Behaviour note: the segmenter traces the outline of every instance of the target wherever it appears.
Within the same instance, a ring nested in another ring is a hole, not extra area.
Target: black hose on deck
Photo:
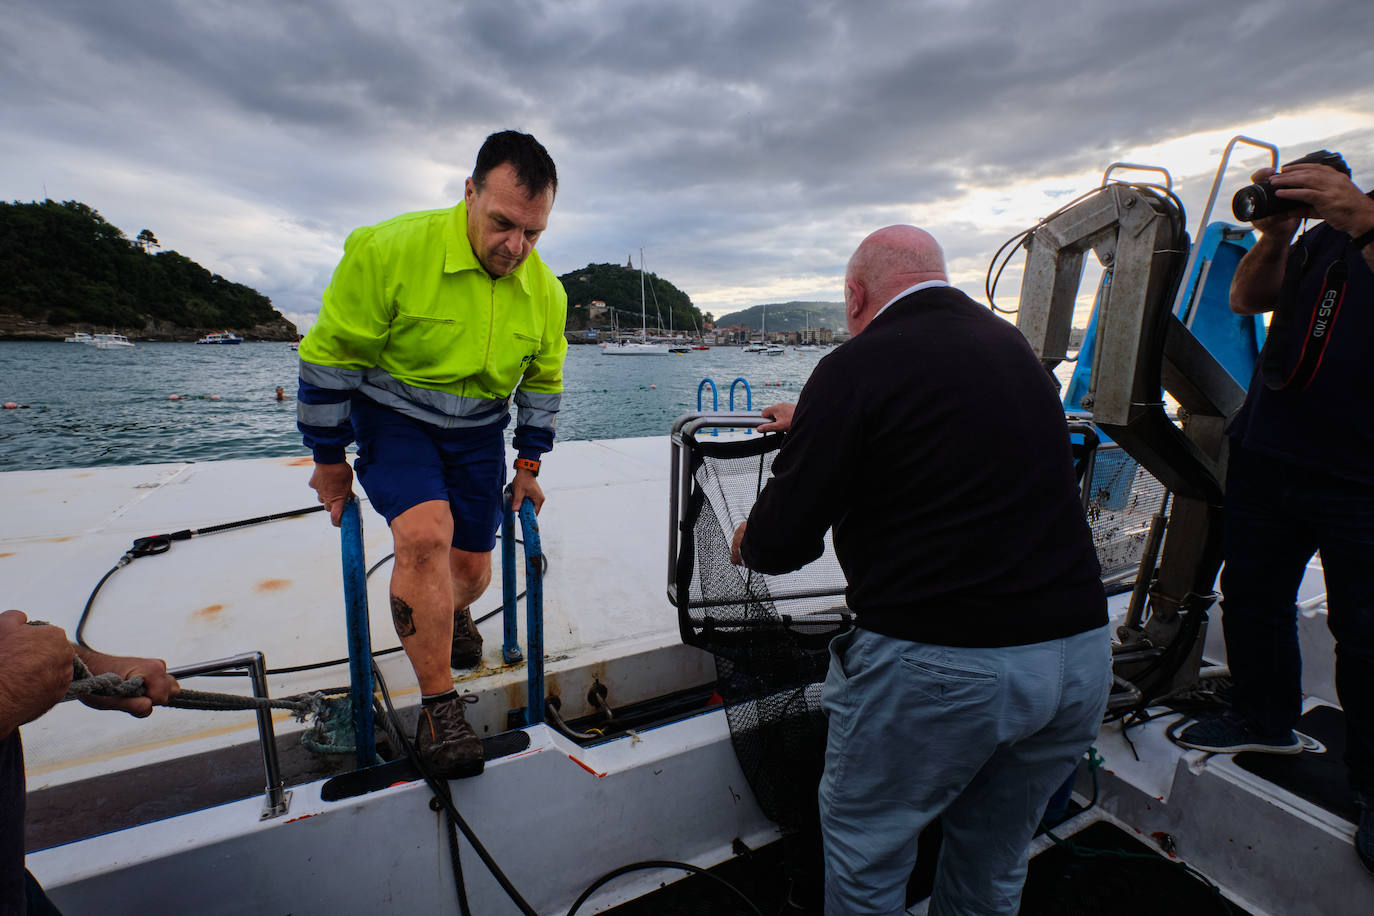
[[[78,646],[93,651],[99,651],[84,640],[84,634],[96,596],[113,574],[140,557],[166,553],[173,541],[188,540],[194,537],[324,511],[325,507],[321,505],[271,514],[199,529],[186,529],[168,534],[154,535],[136,539],[131,547],[110,570],[103,575],[91,592],[85,604],[75,629],[74,640]],[[343,658],[265,670],[266,675],[283,675],[332,667],[347,663],[348,658]],[[503,606],[498,607],[474,619],[474,624],[479,624],[502,612]],[[365,574],[368,578],[385,563],[394,557],[393,553],[376,562]],[[373,652],[375,658],[403,651],[402,645]],[[243,671],[214,672],[205,676],[228,677],[247,676]],[[541,554],[541,574],[547,574],[549,567],[548,555]],[[517,601],[527,593],[521,591],[515,596]],[[518,537],[515,543],[524,543]]]
[[[452,800],[447,783],[434,776],[420,758],[400,725],[400,721],[393,706],[385,680],[378,666],[373,664],[373,673],[389,715],[397,727],[396,732],[407,756],[430,788],[450,819],[450,830],[454,824],[462,831],[476,853],[518,909],[526,916],[539,916],[513,885],[458,811]],[[458,860],[456,837],[450,840],[450,851],[454,862],[455,878],[459,881],[460,903],[464,913],[468,912],[464,886],[461,882],[461,865]]]

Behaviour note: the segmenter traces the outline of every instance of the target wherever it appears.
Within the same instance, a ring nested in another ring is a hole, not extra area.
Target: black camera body
[[[1275,190],[1267,180],[1243,187],[1234,196],[1232,202],[1233,213],[1237,219],[1247,222],[1287,212],[1305,206],[1303,202],[1297,200],[1281,198],[1276,195]],[[1310,153],[1283,166],[1283,168],[1302,163],[1314,163],[1328,166],[1351,177],[1351,170],[1340,154],[1323,149]]]

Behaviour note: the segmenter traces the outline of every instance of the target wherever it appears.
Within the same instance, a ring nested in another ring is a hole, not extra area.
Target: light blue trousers
[[[1071,637],[1030,645],[995,648],[959,648],[904,641],[857,629],[833,641],[822,698],[829,720],[825,767],[818,794],[824,847],[826,916],[904,913],[905,888],[916,858],[918,833],[936,817],[942,818],[943,838],[929,910],[931,916],[1016,914],[1026,871],[1028,846],[1052,793],[1065,782],[1097,734],[1111,683],[1110,638],[1106,626]]]

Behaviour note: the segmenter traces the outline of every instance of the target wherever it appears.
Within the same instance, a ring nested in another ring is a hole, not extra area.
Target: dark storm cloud
[[[283,308],[311,310],[347,230],[402,210],[444,205],[459,195],[481,137],[504,126],[533,131],[555,155],[563,181],[553,223],[541,247],[559,272],[647,247],[651,265],[690,291],[720,286],[832,284],[850,248],[866,231],[971,188],[1100,169],[1126,150],[1316,105],[1369,109],[1368,73],[1374,72],[1374,5],[1363,0],[1313,0],[1305,3],[1157,0],[1139,3],[877,2],[514,0],[505,3],[215,0],[10,0],[0,29],[0,195],[26,199],[51,177],[99,208],[172,238],[184,234],[219,250],[186,253],[246,270]],[[1374,170],[1374,144],[1367,129],[1340,138],[1360,175]],[[986,246],[995,232],[964,224],[943,229],[960,245]],[[271,224],[244,230],[250,212]]]

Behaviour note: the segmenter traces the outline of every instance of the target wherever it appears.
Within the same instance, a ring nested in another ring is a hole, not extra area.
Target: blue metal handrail
[[[705,387],[709,385],[711,390],[712,398],[711,412],[718,412],[719,408],[718,401],[718,390],[713,378],[707,377],[702,379],[698,386],[697,393],[697,408],[698,412],[703,412],[702,394]],[[712,429],[712,436],[719,436],[719,429]]]
[[[349,657],[351,710],[355,736],[356,765],[359,769],[370,766],[377,761],[374,728],[372,659],[367,592],[367,577],[359,500],[351,495],[345,503],[341,519],[342,572],[346,607],[347,637]]]
[[[704,377],[698,385],[697,394],[697,411],[703,411],[702,396],[703,391],[709,384],[712,396],[712,412],[718,411],[718,392],[717,387],[713,379],[709,377]]]
[[[544,645],[542,571],[542,552],[537,518],[532,500],[526,498],[522,503],[519,514],[525,547],[527,634],[527,726],[542,723],[545,717]]]
[[[367,577],[359,502],[352,496],[345,504],[341,520],[342,560],[349,657],[351,710],[354,728],[357,768],[372,766],[377,761],[373,704],[374,684],[367,593]],[[532,500],[524,499],[519,514],[525,548],[528,697],[526,709],[526,725],[543,722],[545,706],[542,559],[538,523]],[[503,620],[504,628],[502,654],[507,663],[517,663],[523,656],[518,642],[514,515],[506,498],[502,526]]]
[[[503,657],[508,664],[517,662],[527,655],[527,684],[526,725],[544,722],[545,695],[542,584],[543,561],[537,518],[532,500],[524,499],[519,512],[525,555],[527,649],[523,656],[519,645],[518,631],[514,528],[516,515],[511,508],[508,489],[503,509],[502,539],[503,613]]]
[[[709,378],[702,379],[697,388],[697,412],[702,413],[701,396],[702,390],[709,385],[710,387],[710,412],[715,413],[720,410],[720,391],[716,389],[716,379]],[[720,430],[712,430],[709,434],[716,435],[720,435]]]
[[[504,507],[501,532],[502,550],[503,635],[502,658],[507,665],[521,661],[523,657],[518,640],[517,597],[515,566],[515,534],[514,515],[509,504],[510,500],[508,492],[503,499]]]
[[[738,377],[730,384],[729,395],[729,411],[735,412],[735,390],[737,385],[743,384],[746,398],[746,402],[745,411],[752,411],[752,392],[748,381],[742,377]],[[745,435],[752,435],[753,428],[746,428]]]

